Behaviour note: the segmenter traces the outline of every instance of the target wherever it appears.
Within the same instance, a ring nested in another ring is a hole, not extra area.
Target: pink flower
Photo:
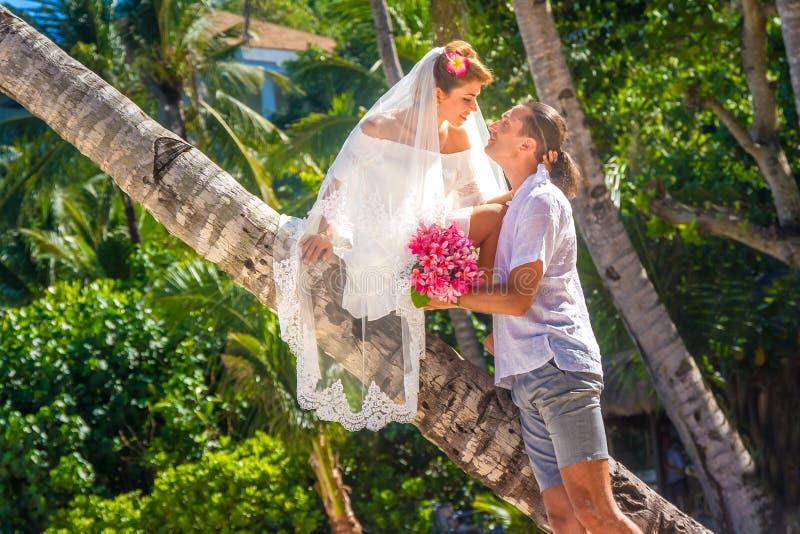
[[[447,63],[446,69],[447,67],[448,72],[452,73],[460,77],[465,75],[467,71],[469,60],[457,52],[446,53]]]
[[[470,239],[453,224],[443,228],[435,223],[429,226],[421,225],[409,241],[408,248],[417,258],[417,264],[409,276],[413,293],[422,296],[423,300],[415,299],[415,303],[419,306],[424,305],[424,298],[435,298],[451,303],[456,301],[458,297],[468,292],[470,288],[480,282],[479,272],[477,266],[477,254]]]

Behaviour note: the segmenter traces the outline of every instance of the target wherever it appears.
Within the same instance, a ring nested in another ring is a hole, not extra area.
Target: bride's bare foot
[[[486,337],[483,342],[484,347],[490,354],[494,355],[494,350],[493,333],[489,333]]]

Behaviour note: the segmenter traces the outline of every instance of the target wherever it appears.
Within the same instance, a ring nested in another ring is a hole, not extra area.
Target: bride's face
[[[471,113],[477,110],[477,98],[481,91],[483,84],[477,80],[452,89],[448,94],[436,87],[437,101],[437,113],[440,121],[446,120],[451,124],[455,126],[462,126]]]

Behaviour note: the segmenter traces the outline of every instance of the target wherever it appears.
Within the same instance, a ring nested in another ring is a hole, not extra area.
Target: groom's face
[[[502,166],[504,161],[517,156],[524,145],[531,142],[531,138],[522,134],[523,119],[530,111],[526,106],[515,106],[503,114],[501,118],[489,125],[489,141],[486,145],[486,154]]]
[[[520,152],[520,148],[532,139],[522,134],[523,119],[530,111],[527,107],[519,105],[505,112],[500,119],[489,125],[490,137],[484,151],[500,165],[509,158],[513,158]]]

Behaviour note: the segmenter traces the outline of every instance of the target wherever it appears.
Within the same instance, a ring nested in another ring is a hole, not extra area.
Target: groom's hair
[[[481,62],[476,51],[469,43],[460,40],[452,41],[445,45],[443,53],[436,59],[433,69],[436,86],[448,93],[453,89],[470,82],[477,81],[484,85],[493,81],[493,76],[490,70]],[[456,53],[466,58],[468,62],[466,72],[460,76],[447,70],[448,59],[445,55],[449,53]]]
[[[541,102],[531,101],[523,104],[532,112],[523,118],[522,135],[535,139],[537,143],[536,160],[541,163],[546,154],[553,149],[558,155],[556,161],[552,163],[549,173],[552,183],[559,187],[569,200],[576,196],[581,178],[580,172],[572,157],[561,149],[566,137],[566,123],[562,116],[552,107]]]

